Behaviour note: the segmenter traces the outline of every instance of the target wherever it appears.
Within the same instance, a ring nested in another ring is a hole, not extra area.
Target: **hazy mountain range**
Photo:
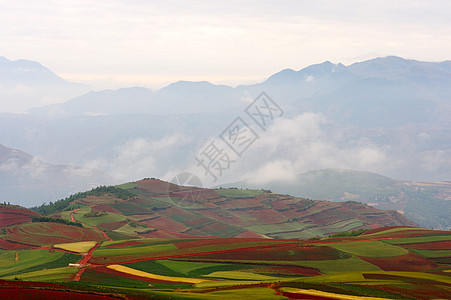
[[[80,166],[89,169],[96,169],[122,181],[130,181],[148,177],[167,179],[180,172],[189,171],[197,174],[205,185],[211,184],[201,168],[197,167],[195,159],[208,143],[214,140],[240,115],[260,137],[241,157],[234,155],[231,166],[214,185],[241,180],[261,185],[277,180],[294,185],[298,174],[314,169],[336,168],[375,172],[393,178],[423,181],[442,181],[451,179],[451,101],[451,61],[432,63],[385,56],[347,66],[326,62],[304,68],[298,71],[287,69],[271,76],[262,83],[232,87],[204,82],[177,82],[157,91],[137,87],[82,93],[86,86],[68,83],[37,63],[23,60],[11,62],[3,58],[0,70],[2,83],[0,90],[3,95],[26,81],[25,70],[30,70],[36,90],[73,92],[65,103],[44,105],[38,96],[34,97],[35,108],[29,110],[27,114],[0,113],[0,143],[8,147],[21,150],[52,164]],[[260,92],[266,92],[285,112],[267,131],[261,130],[243,111]],[[17,103],[23,101],[19,94],[12,95]],[[3,106],[0,111],[14,111]],[[29,200],[23,199],[22,205],[26,205]]]
[[[37,205],[47,202],[66,197],[73,193],[104,184],[114,182],[114,178],[100,171],[65,165],[55,165],[44,162],[22,151],[5,147],[0,144],[0,198],[2,202],[19,203],[25,203],[28,205]]]
[[[38,106],[56,102],[60,102],[85,93],[91,90],[89,86],[82,84],[68,82],[37,62],[23,59],[12,61],[4,57],[0,56],[0,99],[2,99],[2,105],[0,112],[25,112],[27,107]]]

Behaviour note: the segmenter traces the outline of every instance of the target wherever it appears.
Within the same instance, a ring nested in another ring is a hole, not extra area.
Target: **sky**
[[[116,0],[106,1],[60,0],[56,1],[14,0],[0,0],[0,56],[4,56],[11,60],[26,59],[38,61],[65,79],[90,84],[94,89],[113,88],[138,85],[156,89],[179,80],[205,80],[218,84],[238,85],[259,82],[276,72],[286,68],[298,70],[312,64],[327,61],[347,64],[380,56],[396,55],[406,58],[429,61],[451,60],[451,1],[442,0],[422,1],[415,0],[403,1],[370,0],[364,1],[340,0],[259,0],[242,0],[214,1],[194,0],[134,1]]]

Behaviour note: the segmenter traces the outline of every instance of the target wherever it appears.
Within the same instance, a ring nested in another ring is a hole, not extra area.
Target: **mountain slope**
[[[113,183],[115,179],[105,174],[100,171],[65,165],[54,165],[41,161],[22,151],[6,147],[0,144],[0,202],[25,203],[30,206],[52,201],[66,196],[72,193],[102,184]]]
[[[36,211],[68,219],[70,210],[77,209],[73,215],[75,220],[100,228],[113,237],[121,236],[125,238],[140,237],[156,237],[160,238],[175,237],[211,236],[216,237],[256,237],[302,239],[328,235],[333,233],[364,228],[376,228],[386,226],[412,226],[416,225],[397,212],[391,211],[382,211],[357,202],[336,203],[325,201],[316,201],[284,195],[268,193],[262,190],[206,189],[178,186],[155,179],[147,179],[140,181],[126,184],[110,190],[106,197],[104,192],[94,190],[86,194],[80,194],[49,206],[35,207]]]
[[[428,181],[448,180],[451,175],[451,135],[449,117],[451,113],[451,79],[450,62],[433,63],[408,60],[397,57],[384,57],[357,63],[348,66],[326,62],[297,70],[284,70],[257,84],[239,86],[235,88],[203,82],[177,82],[153,93],[143,87],[90,93],[62,104],[33,110],[31,115],[0,115],[0,142],[37,155],[47,161],[57,161],[63,164],[92,165],[106,172],[123,173],[122,181],[136,180],[150,173],[163,178],[167,170],[175,169],[190,163],[201,143],[223,131],[233,119],[240,115],[252,99],[264,91],[284,109],[284,120],[290,121],[312,113],[317,117],[303,127],[308,127],[311,123],[319,130],[309,133],[327,149],[339,148],[316,159],[305,158],[310,162],[297,172],[323,168],[347,168],[373,171],[395,178]],[[279,151],[272,157],[263,150],[255,155],[263,161],[294,160],[284,151]],[[367,149],[375,149],[377,156],[368,160],[342,159]],[[125,156],[123,165],[117,166],[118,159],[136,149],[141,150],[138,160]],[[253,164],[244,170],[236,170],[237,175],[258,170],[262,165]],[[294,144],[291,148],[309,149],[313,142]],[[149,163],[147,173],[139,172],[143,160]],[[32,118],[34,113],[54,118]],[[159,152],[160,141],[169,148]],[[121,109],[114,109],[108,103],[120,104]],[[149,157],[155,158],[153,163]]]
[[[151,105],[150,101],[152,96],[152,90],[140,87],[132,87],[130,88],[124,88],[116,90],[106,90],[95,92],[92,91],[88,93],[70,100],[64,103],[45,106],[30,109],[29,113],[39,116],[57,117],[80,116],[112,115],[117,114],[123,114],[150,111]]]
[[[0,99],[4,100],[2,108],[0,106],[0,112],[24,112],[31,107],[36,106],[41,106],[50,103],[60,102],[67,99],[80,95],[89,91],[89,87],[82,84],[68,82],[37,62],[28,60],[17,60],[11,61],[4,57],[0,57]]]
[[[122,88],[117,90],[106,90],[95,92],[91,92],[62,103],[29,109],[29,113],[39,116],[52,117],[88,116],[105,115],[140,114],[145,113],[155,115],[171,115],[226,112],[238,108],[241,103],[239,96],[235,94],[234,89],[228,86],[222,85],[214,85],[208,82],[196,82],[181,81],[171,84],[161,89],[154,93],[149,89],[141,87]]]
[[[261,186],[243,182],[232,183],[222,186],[229,187],[240,187],[267,188],[279,193],[286,193],[301,197],[305,197],[313,199],[325,199],[331,201],[359,201],[381,209],[392,209],[403,212],[405,216],[422,226],[448,230],[451,226],[449,215],[451,215],[451,182],[434,182],[426,183],[395,180],[374,173],[334,169],[312,171],[300,174],[291,182],[283,182],[279,181],[269,182]]]

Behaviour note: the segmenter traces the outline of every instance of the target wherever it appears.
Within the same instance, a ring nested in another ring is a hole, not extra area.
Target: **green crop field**
[[[54,223],[26,223],[3,228],[0,243],[1,249],[21,249],[17,250],[0,250],[0,299],[3,289],[22,284],[26,286],[28,281],[46,282],[47,286],[30,289],[33,293],[55,288],[64,293],[75,290],[92,295],[136,299],[156,298],[189,299],[300,299],[304,298],[363,299],[370,297],[393,299],[449,299],[451,271],[449,243],[451,232],[399,227],[379,228],[357,236],[349,233],[343,237],[327,238],[327,234],[347,229],[378,224],[375,219],[385,218],[380,211],[370,211],[356,203],[346,203],[349,207],[364,210],[365,218],[359,219],[358,213],[340,216],[345,208],[336,203],[318,202],[265,193],[255,190],[220,189],[216,192],[224,197],[217,197],[214,191],[208,192],[214,201],[208,203],[214,209],[184,210],[171,204],[168,197],[150,198],[149,186],[163,184],[151,181],[136,189],[133,183],[121,187],[132,189],[138,196],[125,195],[128,200],[119,200],[110,194],[77,199],[88,206],[79,209],[74,202],[68,208],[77,209],[75,219],[99,228],[82,228]],[[92,208],[97,211],[116,209],[121,212],[103,215],[89,214]],[[156,231],[149,232],[145,235],[163,238],[140,238],[138,233],[156,227]],[[71,211],[56,211],[57,216],[69,219]],[[195,238],[193,234],[212,234],[213,238]],[[104,241],[103,230],[115,241]],[[237,211],[232,202],[244,204]],[[228,210],[221,210],[221,205],[232,207]],[[30,246],[19,241],[34,242]],[[240,233],[240,238],[229,237]],[[318,236],[322,238],[299,240]],[[151,214],[139,215],[150,210]]]
[[[2,277],[1,279],[6,280],[15,280],[17,277],[19,280],[34,281],[69,281],[78,270],[77,268],[67,267],[60,267],[62,268],[47,269],[14,275]]]
[[[236,189],[216,189],[217,194],[224,197],[231,198],[248,198],[257,196],[263,194],[263,190],[254,190],[248,189],[250,190]]]
[[[206,275],[202,275],[203,277],[214,278],[219,278],[233,280],[243,280],[264,281],[276,281],[281,279],[281,278],[257,274],[249,272],[235,271],[217,271]]]
[[[84,214],[91,212],[91,208],[83,208],[85,209],[80,209],[77,213],[73,214],[76,220],[87,224],[93,226],[97,226],[101,224],[125,221],[127,219],[125,216],[117,214],[111,213],[106,214],[108,215],[97,217],[84,217]]]
[[[451,257],[451,250],[422,250],[412,249],[412,251],[428,258],[434,258]]]
[[[162,252],[170,250],[176,250],[177,248],[175,245],[167,243],[169,244],[154,245],[148,246],[133,247],[121,248],[102,248],[96,249],[93,253],[94,256],[102,257],[103,256],[108,257],[106,256],[127,255],[143,255],[147,254],[152,253]]]
[[[275,233],[293,231],[300,231],[304,229],[307,225],[301,223],[294,222],[290,223],[269,224],[259,225],[255,225],[247,227],[247,229],[262,234]]]
[[[387,243],[391,244],[395,244],[399,245],[417,243],[435,242],[442,241],[451,241],[451,235],[433,235],[429,236],[409,237],[401,238],[397,238],[386,240]]]
[[[289,261],[281,262],[272,261],[268,262],[254,262],[257,263],[274,263],[272,264],[282,263],[288,265],[303,266],[316,268],[320,270],[321,272],[326,274],[331,273],[354,272],[355,271],[377,271],[381,269],[376,266],[364,261],[356,257],[351,257],[346,259],[327,260],[319,261],[313,261],[309,260],[307,261],[303,261],[287,262]]]
[[[360,242],[337,243],[327,244],[329,246],[342,251],[347,252],[354,255],[368,257],[392,257],[406,254],[409,252],[406,249],[392,245],[379,241],[358,241]]]
[[[56,252],[50,253],[45,250],[24,250],[22,251],[0,251],[0,276],[19,274],[23,272],[31,272],[39,269],[61,267],[67,266],[70,263],[75,263],[82,257],[78,255]]]
[[[137,185],[139,184],[132,182],[128,183],[126,183],[118,185],[117,186],[118,188],[125,189],[127,190],[132,189],[139,186]]]
[[[72,252],[76,252],[80,253],[87,252],[97,244],[97,242],[93,241],[87,241],[85,242],[68,243],[62,244],[56,244],[52,246],[55,248],[57,248],[70,251]]]
[[[223,264],[212,263],[190,262],[181,261],[167,260],[159,260],[158,263],[180,274],[188,275],[194,271],[207,268],[224,266],[223,265]]]

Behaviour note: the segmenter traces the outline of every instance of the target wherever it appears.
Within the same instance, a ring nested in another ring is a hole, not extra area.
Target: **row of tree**
[[[72,202],[81,199],[85,198],[88,196],[93,196],[112,195],[118,198],[123,200],[127,200],[134,197],[134,194],[124,189],[119,188],[115,186],[100,186],[89,191],[77,193],[68,197],[64,199],[59,200],[55,202],[51,202],[48,204],[45,203],[37,207],[33,207],[30,209],[43,215],[50,215],[54,213],[62,211],[68,208]]]
[[[81,227],[83,227],[81,223],[74,222],[62,219],[57,218],[45,217],[33,217],[32,220],[32,222],[51,222],[60,223],[72,226]]]

